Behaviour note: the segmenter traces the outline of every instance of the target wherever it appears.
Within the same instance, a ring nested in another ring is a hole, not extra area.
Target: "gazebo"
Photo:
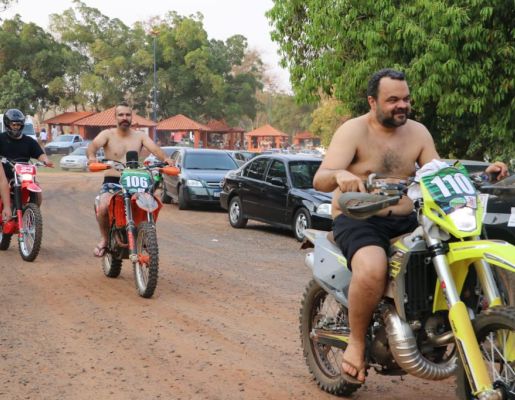
[[[310,149],[314,147],[316,147],[320,145],[320,138],[314,136],[311,132],[305,131],[304,132],[300,132],[295,135],[293,139],[293,145],[297,146],[301,148],[306,148]]]
[[[247,150],[255,152],[260,152],[272,148],[281,148],[286,142],[287,144],[288,136],[286,133],[282,132],[270,125],[266,124],[252,131],[245,134],[247,141]]]
[[[75,132],[76,122],[86,117],[90,116],[94,114],[94,112],[83,111],[81,112],[65,112],[43,121],[42,124],[47,124],[48,126],[49,140],[52,140],[51,133],[53,127],[56,126],[60,127],[61,132],[63,132],[63,126],[67,126],[70,127],[70,132]],[[78,133],[84,138],[84,127],[78,126]]]
[[[82,128],[84,133],[82,136],[86,139],[93,139],[103,130],[108,128],[117,126],[115,115],[115,107],[112,107],[106,110],[81,119],[74,124]],[[154,131],[156,123],[140,116],[133,111],[132,116],[132,127],[135,129],[143,128],[150,137],[154,138]]]
[[[244,129],[240,128],[231,127],[222,120],[211,120],[206,124],[209,129],[210,127],[210,133],[208,133],[208,146],[222,148],[231,150],[243,148],[244,142]]]
[[[207,147],[208,142],[207,133],[210,132],[210,128],[187,117],[181,114],[179,114],[159,122],[157,125],[157,132],[159,140],[164,144],[175,144],[181,141],[186,135],[190,139],[191,139],[190,135],[193,135],[194,148]]]

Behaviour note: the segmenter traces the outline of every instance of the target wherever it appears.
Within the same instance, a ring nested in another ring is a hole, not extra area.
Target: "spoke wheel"
[[[322,390],[335,395],[348,396],[358,389],[361,385],[350,384],[341,377],[341,369],[343,349],[320,343],[312,338],[311,333],[316,329],[321,329],[339,334],[346,334],[350,333],[348,322],[347,309],[321,288],[313,279],[307,286],[304,294],[300,311],[300,333],[304,357],[311,373],[315,380]]]
[[[515,360],[513,360],[513,355],[515,344],[515,307],[495,307],[482,312],[473,322],[480,349],[489,374],[495,388],[501,390],[503,394],[503,399],[511,399],[515,398]],[[472,392],[461,358],[458,363],[457,378],[457,394],[460,399],[476,399]]]
[[[147,222],[142,222],[138,228],[136,246],[138,258],[137,262],[133,263],[136,287],[140,296],[147,298],[151,298],[157,285],[158,273],[158,266],[159,262],[158,257],[158,246],[156,230],[154,224]]]
[[[43,222],[41,212],[39,206],[33,203],[29,203],[24,206],[22,215],[23,227],[21,238],[19,240],[19,251],[22,259],[29,262],[34,261],[39,253],[41,246],[43,230],[42,227]]]

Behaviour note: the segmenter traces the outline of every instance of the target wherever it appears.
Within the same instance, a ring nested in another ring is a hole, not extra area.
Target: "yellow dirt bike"
[[[474,185],[463,168],[448,167],[421,177],[414,201],[419,226],[415,231],[393,242],[389,252],[388,279],[383,298],[375,311],[366,336],[366,367],[384,375],[410,374],[427,380],[440,380],[457,375],[457,396],[462,399],[515,399],[515,307],[506,305],[496,283],[492,265],[515,273],[515,246],[503,241],[480,239],[483,208]],[[306,256],[306,265],[312,269],[314,279],[307,285],[300,310],[300,330],[303,352],[311,374],[322,389],[332,394],[348,396],[362,386],[345,380],[341,373],[342,355],[347,345],[350,332],[348,317],[348,290],[352,274],[341,252],[325,231],[307,230],[305,247],[315,246]],[[407,190],[408,182],[390,184],[371,175],[366,186],[375,193],[343,193],[338,201],[345,215],[356,218],[368,218],[384,208],[397,203]]]

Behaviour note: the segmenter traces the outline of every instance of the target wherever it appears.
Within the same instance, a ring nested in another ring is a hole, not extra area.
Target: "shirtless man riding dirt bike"
[[[425,126],[408,118],[411,109],[409,88],[404,73],[388,69],[383,69],[374,74],[368,84],[367,99],[371,110],[366,114],[349,120],[339,127],[333,137],[324,159],[314,179],[314,188],[326,192],[334,191],[332,205],[334,238],[347,260],[350,260],[353,274],[349,291],[349,319],[351,330],[349,342],[343,356],[342,374],[348,381],[359,384],[365,382],[365,334],[374,310],[383,294],[387,276],[387,251],[390,239],[413,230],[417,225],[413,204],[406,195],[396,205],[386,208],[380,215],[364,220],[354,220],[341,214],[337,200],[342,192],[366,192],[363,182],[371,172],[402,180],[415,175],[416,165],[421,166],[439,157],[432,138]],[[498,180],[507,175],[507,166],[498,162],[488,167],[486,173],[499,173]]]
[[[115,107],[115,115],[117,127],[104,130],[97,135],[87,148],[88,163],[97,162],[96,153],[103,146],[106,159],[124,162],[127,151],[135,151],[139,154],[143,146],[160,160],[172,165],[172,160],[170,160],[159,146],[157,146],[149,136],[143,132],[131,129],[132,119],[132,109],[127,103],[121,103]],[[107,207],[112,196],[117,191],[120,178],[120,173],[115,169],[108,169],[105,173],[104,180],[99,195],[96,199],[97,220],[99,225],[101,239],[94,250],[95,257],[103,257],[106,251],[107,237],[109,228],[108,213]]]

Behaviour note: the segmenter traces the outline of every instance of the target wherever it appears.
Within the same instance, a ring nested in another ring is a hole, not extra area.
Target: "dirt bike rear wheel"
[[[312,375],[321,389],[334,395],[343,396],[349,396],[361,386],[347,382],[341,375],[341,369],[343,350],[329,345],[316,342],[311,338],[310,334],[315,327],[319,327],[321,321],[331,321],[336,333],[341,333],[338,327],[348,329],[347,309],[335,300],[333,296],[327,293],[315,280],[311,280],[305,290],[300,310],[300,334],[304,357]]]
[[[513,346],[515,331],[515,307],[511,307],[502,306],[488,309],[478,315],[473,322],[474,328],[488,372],[495,387],[499,386],[503,388],[503,394],[505,399],[511,399],[515,398],[515,361],[506,360],[503,353],[503,349],[507,347],[506,343],[509,338],[509,342]],[[463,364],[459,358],[457,373],[457,394],[459,399],[465,400],[476,399],[472,392]]]
[[[3,234],[0,230],[0,250],[6,250],[9,248],[12,236],[12,234]]]
[[[19,242],[19,251],[23,260],[31,262],[35,260],[40,251],[42,239],[43,229],[42,227],[43,223],[41,212],[39,206],[33,203],[28,203],[23,208],[22,216],[24,233],[22,234],[23,240]]]
[[[134,271],[134,276],[136,285],[139,295],[145,298],[149,298],[153,295],[157,285],[159,261],[158,256],[158,247],[157,236],[155,226],[153,223],[143,222],[139,224],[137,233],[136,246],[138,258],[137,262],[133,263]]]

